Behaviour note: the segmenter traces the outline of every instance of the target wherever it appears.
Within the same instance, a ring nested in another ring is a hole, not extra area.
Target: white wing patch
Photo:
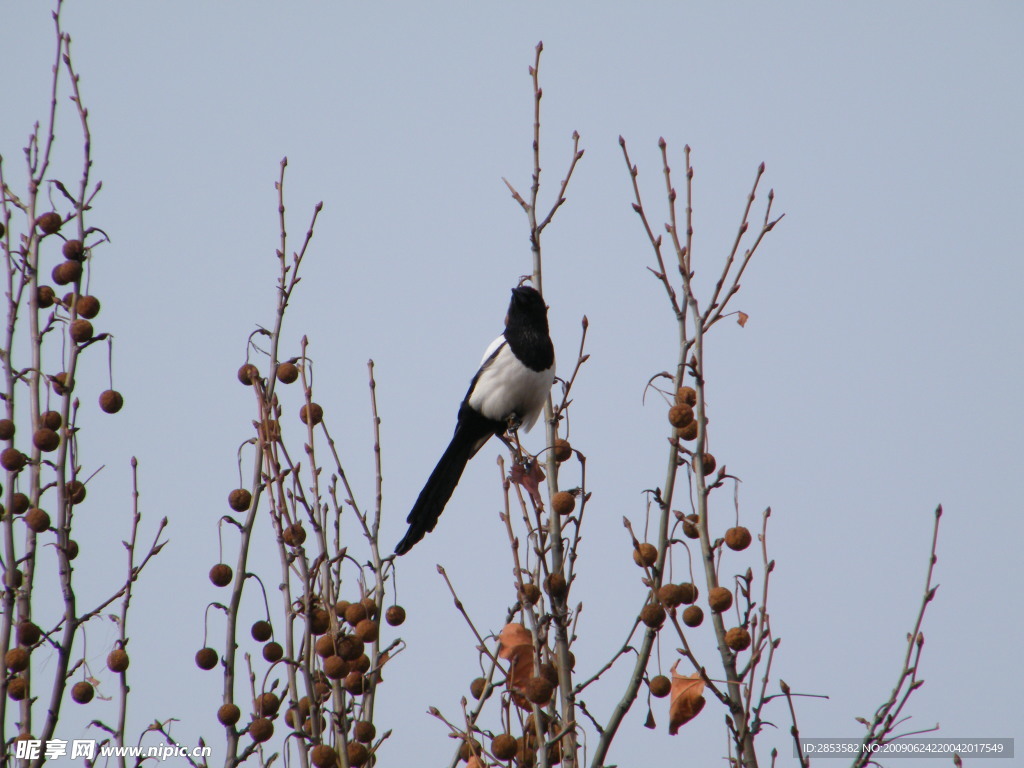
[[[491,342],[484,353],[480,363],[481,368],[487,360],[501,345],[505,343],[505,338],[503,334]]]
[[[484,356],[484,363],[468,400],[469,406],[489,419],[504,421],[514,413],[527,431],[534,425],[543,407],[553,382],[555,370],[554,365],[545,371],[537,372],[524,365],[509,348],[503,336],[492,342]]]

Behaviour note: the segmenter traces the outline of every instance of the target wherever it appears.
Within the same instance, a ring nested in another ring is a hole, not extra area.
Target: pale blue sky
[[[545,181],[550,200],[578,129],[585,152],[565,206],[546,235],[545,290],[563,372],[576,351],[580,316],[590,317],[590,360],[576,387],[573,442],[587,454],[593,497],[577,595],[585,604],[576,656],[589,669],[613,652],[642,594],[620,517],[643,518],[643,490],[663,481],[664,412],[640,399],[648,377],[672,364],[674,331],[638,220],[616,137],[627,138],[652,213],[662,214],[657,137],[666,136],[679,170],[684,142],[693,147],[697,276],[717,274],[759,162],[785,216],[748,272],[735,306],[751,315],[746,329],[723,323],[710,339],[708,378],[715,452],[742,479],[742,515],[752,525],[771,504],[775,629],[784,638],[774,668],[796,690],[831,695],[801,703],[801,731],[811,736],[853,736],[894,684],[923,584],[933,508],[944,503],[936,600],[925,622],[924,686],[912,700],[912,728],[941,724],[945,737],[1021,736],[1018,716],[1022,510],[1019,287],[1024,277],[1017,226],[1024,197],[1022,5],[1011,3],[560,4],[340,4],[70,2],[64,13],[91,118],[96,177],[105,181],[92,221],[113,236],[94,266],[93,290],[104,302],[97,328],[116,335],[115,380],[127,400],[120,417],[86,416],[84,449],[107,467],[86,511],[103,522],[82,536],[81,576],[118,558],[116,571],[88,581],[98,596],[121,575],[122,512],[129,502],[128,457],[139,456],[146,519],[170,516],[172,544],[140,583],[132,628],[135,729],[156,717],[179,716],[178,737],[219,744],[219,677],[197,671],[190,658],[201,642],[203,601],[221,598],[205,575],[218,556],[215,523],[235,478],[235,447],[248,436],[253,402],[234,379],[249,331],[273,317],[276,164],[287,154],[291,234],[302,234],[316,200],[325,207],[285,331],[290,355],[307,333],[318,368],[317,388],[363,498],[372,496],[365,361],[376,360],[385,472],[385,541],[398,541],[408,507],[448,438],[457,406],[485,346],[501,329],[508,289],[530,266],[525,220],[500,180],[528,186],[531,109],[527,65],[543,39]],[[399,564],[400,598],[411,614],[403,633],[409,643],[381,691],[378,728],[396,727],[382,759],[439,764],[452,751],[443,727],[423,712],[432,704],[453,715],[476,668],[472,642],[433,566],[442,561],[480,625],[498,628],[510,593],[494,462],[498,447],[488,447],[471,466],[436,531]],[[53,44],[47,3],[7,2],[0,16],[0,49],[7,66],[0,106],[0,148],[14,177],[28,129],[44,113]],[[641,728],[646,708],[636,705],[609,759],[620,764],[708,764],[724,751],[722,712],[713,705],[676,737],[667,736],[663,701],[656,733]],[[66,111],[57,168],[79,171],[76,125]],[[771,715],[781,730],[763,739],[789,757],[788,717],[780,708]],[[276,554],[267,538],[258,539],[253,560],[276,574]],[[100,666],[110,641],[100,627],[89,634],[89,655]],[[606,715],[619,688],[592,697],[591,710]],[[99,701],[75,716],[108,718],[113,705]],[[667,669],[676,645],[666,638],[661,655]]]

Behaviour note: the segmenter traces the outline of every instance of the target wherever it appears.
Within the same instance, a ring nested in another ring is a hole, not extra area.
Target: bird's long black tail
[[[460,418],[453,438],[420,493],[407,519],[410,526],[406,534],[394,549],[397,555],[405,554],[429,532],[433,530],[458,483],[469,460],[494,431],[494,426],[477,414],[460,414]]]

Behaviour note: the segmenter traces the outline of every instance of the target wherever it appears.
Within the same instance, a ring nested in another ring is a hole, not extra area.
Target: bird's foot
[[[512,413],[506,418],[507,432],[517,439],[518,439],[518,430],[522,425],[523,421],[516,413]]]

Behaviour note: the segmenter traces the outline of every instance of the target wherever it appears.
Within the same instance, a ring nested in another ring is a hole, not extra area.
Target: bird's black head
[[[550,368],[554,360],[553,348],[549,335],[547,316],[547,308],[540,293],[532,287],[524,286],[513,289],[506,321],[504,336],[511,349],[523,364],[535,371],[542,371]]]
[[[541,295],[537,290],[529,286],[520,286],[512,290],[512,298],[510,302],[506,325],[515,319],[528,323],[532,323],[546,319],[547,308]]]

